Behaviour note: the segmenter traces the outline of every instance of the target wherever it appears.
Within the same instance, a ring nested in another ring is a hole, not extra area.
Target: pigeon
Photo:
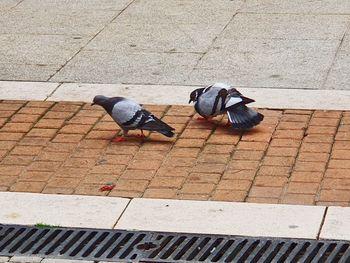
[[[116,123],[120,126],[123,131],[123,136],[115,141],[122,141],[127,134],[129,130],[140,129],[141,131],[141,137],[145,137],[142,130],[154,131],[158,132],[168,137],[173,137],[174,135],[173,131],[174,129],[162,121],[146,110],[142,108],[142,106],[135,102],[126,98],[120,97],[108,97],[101,95],[95,96],[91,105],[99,105],[103,107]]]
[[[223,83],[214,83],[216,84],[201,88],[191,91],[189,103],[194,102],[195,110],[205,119],[209,119],[218,115],[224,114],[226,112],[228,116],[228,122],[234,129],[249,129],[259,124],[265,116],[246,106],[246,104],[254,102],[254,100],[243,96],[239,91],[234,88],[232,88],[228,85]]]

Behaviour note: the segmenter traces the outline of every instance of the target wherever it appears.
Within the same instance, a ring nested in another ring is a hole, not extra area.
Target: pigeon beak
[[[190,104],[193,100],[191,98],[188,103]]]
[[[93,103],[92,101],[91,106],[95,105],[94,101]]]

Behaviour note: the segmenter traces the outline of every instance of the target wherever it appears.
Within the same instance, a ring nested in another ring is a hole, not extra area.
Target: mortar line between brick
[[[154,178],[158,172],[159,170],[167,159],[169,154],[173,148],[176,142],[179,138],[183,131],[177,135],[175,140],[172,144],[172,145],[162,160],[160,165],[159,166],[156,170],[151,179],[146,181],[148,181],[148,182],[145,188],[145,189],[142,194],[141,197],[143,197],[151,182]],[[171,109],[171,105],[168,105],[166,109],[160,118],[161,119],[163,119],[169,111]],[[143,141],[141,145],[139,148],[138,152],[139,152],[141,148],[144,143]],[[135,157],[137,153],[136,152],[133,158],[130,162],[130,164]]]
[[[226,164],[225,168],[220,176],[218,181],[215,185],[215,187],[212,192],[211,194],[211,198],[212,198],[212,194],[216,192],[218,185],[223,179],[223,177],[226,171],[228,171],[229,163],[234,159],[232,159],[234,154],[237,150],[237,146],[241,140],[245,132],[243,131],[241,132],[239,132],[239,138],[237,142],[234,146],[231,152],[230,152],[228,160]],[[213,134],[215,130],[214,130],[212,134],[210,136]],[[248,196],[248,193],[247,194]],[[247,196],[246,197],[247,199]]]
[[[84,135],[81,140],[76,147],[72,152],[64,161],[65,163],[68,159],[72,158],[72,156],[74,153],[79,147],[81,143],[92,130],[93,132],[94,127],[103,119],[106,114],[105,112],[104,114],[97,118],[97,119],[93,125],[91,127]],[[74,188],[73,193],[74,194],[76,194],[76,192],[79,187],[79,186],[83,185],[84,178],[81,178],[81,179],[76,187]],[[73,115],[71,119],[75,117],[78,112],[80,112],[86,104],[85,102],[75,115]],[[106,150],[105,148],[99,155],[99,157],[103,156]],[[88,175],[93,167],[92,167],[88,169],[86,174],[84,175],[86,176]],[[108,195],[110,191],[108,193],[107,191],[105,196],[107,196]],[[96,162],[95,163],[96,165]]]
[[[312,114],[308,115],[310,116],[306,124],[306,127],[303,132],[303,136],[300,142],[298,149],[297,154],[291,167],[290,173],[285,184],[283,188],[283,190],[280,196],[280,204],[281,202],[283,197],[286,195],[288,187],[291,181],[291,177],[294,171],[298,158],[299,157],[301,148],[303,144],[303,142],[306,136],[305,135],[313,116],[315,112],[313,109]],[[315,195],[313,204],[314,203],[316,202],[316,193]]]
[[[144,145],[145,141],[146,140],[142,140],[139,146],[138,145],[138,149],[133,155],[132,153],[132,157],[128,162],[128,163],[123,166],[125,166],[120,173],[120,177],[119,175],[115,182],[117,183],[122,175],[125,173],[128,168],[129,164],[131,164],[133,161],[138,152],[140,152],[141,147]],[[150,180],[146,180],[149,181],[144,191],[142,192],[141,197],[145,194],[144,193],[146,190],[151,181],[154,177],[156,173],[160,167],[156,170],[156,171],[153,177]],[[159,116],[160,119],[162,119],[166,113],[170,108],[171,107],[170,105],[166,107],[165,111],[164,111],[162,116]],[[112,190],[107,193],[107,195],[108,197]],[[122,132],[122,130],[120,130],[118,134],[121,134]],[[149,138],[150,135],[148,135],[146,139]],[[104,152],[105,154],[106,152],[106,148]],[[143,180],[144,179],[139,179],[141,180]],[[138,179],[134,179],[137,180],[139,180]],[[128,180],[130,179],[125,179]],[[121,190],[124,191],[126,190]]]
[[[329,207],[325,207],[324,213],[322,219],[321,224],[320,222],[320,227],[316,237],[317,240],[319,240],[320,236],[323,226],[324,225],[328,210]]]
[[[3,123],[0,127],[0,128],[4,127],[7,123],[10,123],[11,118],[16,114],[29,103],[28,101],[25,103],[17,110],[11,115],[7,118],[6,122]],[[11,148],[7,150],[7,153],[2,157],[1,162],[8,156],[9,156],[11,151],[17,146],[19,141],[23,139],[25,136],[31,129],[26,133],[24,133],[23,137],[18,141],[16,141],[16,143]],[[23,173],[21,172],[17,177],[16,182],[17,182],[18,177]],[[9,188],[11,187],[10,185]]]
[[[196,161],[192,166],[189,171],[189,173],[181,185],[182,186],[178,189],[177,193],[178,195],[180,191],[188,180],[188,176],[193,172],[193,168],[199,163],[198,160],[204,149],[207,144],[208,146],[208,141],[215,131],[218,126],[217,125],[211,128],[211,132],[207,138],[205,140],[203,144],[200,148],[200,150],[196,159]],[[187,122],[185,127],[183,131],[181,132],[183,133],[187,127],[190,121],[195,117],[197,113],[195,112]],[[208,197],[209,201],[212,194],[215,191],[216,187],[207,195],[209,195]],[[192,138],[190,139],[194,139],[196,138]],[[221,118],[220,121],[222,120]]]
[[[42,193],[45,189],[47,185],[51,178],[53,178],[57,172],[62,166],[66,161],[66,160],[70,158],[70,155],[68,155],[61,163],[57,169],[53,172],[52,173],[48,179],[44,182],[45,184],[41,192]],[[64,121],[64,122],[60,128],[58,128],[56,133],[48,142],[48,143],[52,143],[52,140],[59,134],[59,130],[63,128],[67,122],[68,121],[72,118],[80,111],[83,106],[79,106],[81,107],[76,111],[72,117]],[[32,163],[37,160],[37,159],[40,155],[46,148],[48,146],[46,143],[46,145],[42,147],[41,151],[36,155],[32,162]],[[40,119],[56,105],[58,105],[58,102],[56,102],[52,104],[42,116]],[[30,163],[23,172],[27,171],[30,165]]]
[[[105,116],[103,115],[100,117],[99,117],[87,132],[81,139],[74,149],[72,151],[62,162],[58,168],[49,179],[48,181],[57,174],[58,170],[61,168],[64,163],[72,157],[79,146],[80,146],[81,142],[82,141],[86,138],[87,134],[94,128],[99,121],[101,119]],[[78,113],[83,109],[86,104],[87,103],[83,103],[79,108],[70,118],[65,121],[63,125],[60,129],[61,129],[72,119],[77,116]],[[82,184],[83,179],[82,177],[78,184],[73,190],[73,194],[76,194],[76,192],[80,185]],[[86,176],[89,172],[89,169],[87,173]],[[68,178],[66,177],[61,177],[64,178]],[[59,133],[55,134],[58,135]]]
[[[133,160],[135,157],[135,156],[139,151],[141,147],[144,143],[142,140],[138,148],[137,153],[136,151],[133,155],[132,153],[132,157],[128,162],[128,163],[124,165],[124,167],[117,178],[115,179],[115,183],[117,183],[120,179],[120,177],[124,174],[127,169],[129,165]],[[123,133],[121,127],[120,130],[116,135],[118,136],[122,134]],[[104,150],[101,156],[104,156],[106,153],[108,145]],[[108,197],[113,189],[109,191],[108,191],[106,195]],[[132,144],[131,146],[133,146]],[[123,189],[122,191],[124,191]],[[97,123],[96,124],[97,126]]]
[[[243,202],[247,202],[247,200],[249,197],[250,191],[251,191],[253,187],[255,182],[258,175],[258,173],[261,168],[263,161],[266,156],[267,152],[269,148],[274,135],[277,131],[278,124],[279,124],[283,115],[283,111],[280,117],[279,115],[278,121],[275,126],[273,133],[272,133],[270,138],[268,142],[267,141],[267,146],[264,151],[263,156],[260,161],[258,168],[256,171],[250,186],[248,190],[247,191],[246,197],[244,198]],[[279,199],[281,198],[282,192],[281,195],[280,194]]]
[[[44,115],[52,108],[57,104],[55,103],[54,103],[46,109],[40,116],[38,120],[34,123],[32,123],[32,125],[30,129],[24,135],[20,140],[16,142],[15,146],[8,152],[6,156],[8,156],[15,147],[19,145],[18,144],[24,137],[25,139],[26,135],[30,133],[30,132],[35,126],[38,121],[41,120]],[[30,164],[26,166],[25,167],[20,173],[17,177],[16,180],[12,185],[13,185],[20,181],[19,180],[22,174],[23,174],[28,171],[29,166],[36,160],[45,147],[46,146],[43,146],[40,152],[35,156],[34,157]],[[28,100],[21,109],[25,107],[29,102]],[[45,182],[45,186],[44,187],[46,186],[47,182]],[[20,110],[18,110],[15,114],[19,111]],[[8,187],[11,188],[11,187],[12,186]]]
[[[81,47],[78,51],[69,58],[60,68],[47,79],[47,82],[51,81],[53,77],[59,73],[67,64],[71,61],[90,43],[109,25],[119,16],[133,3],[134,3],[135,0],[133,0],[128,4],[114,16],[113,16],[111,20],[107,22],[106,23],[91,39],[87,41],[85,45]]]
[[[329,163],[331,159],[332,154],[334,147],[336,135],[338,134],[340,126],[341,126],[342,119],[344,115],[344,111],[342,111],[340,116],[339,119],[337,127],[333,137],[332,145],[329,154],[328,159],[326,163],[325,169],[322,176],[319,188],[319,190],[315,198],[315,202],[316,200],[319,201],[320,199],[320,193],[323,187],[324,183],[324,181],[327,169],[328,169]],[[348,203],[349,205],[349,202]]]

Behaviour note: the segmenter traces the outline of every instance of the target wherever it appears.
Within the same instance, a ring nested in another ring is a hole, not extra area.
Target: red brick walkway
[[[160,116],[177,130],[178,138],[170,139],[157,134],[152,134],[145,140],[131,138],[126,142],[111,144],[110,140],[119,132],[115,123],[98,107],[92,107],[85,103],[49,102],[3,101],[0,104],[0,191],[19,191],[51,193],[102,195],[130,197],[143,197],[276,203],[346,205],[350,205],[350,112],[298,110],[260,110],[265,116],[263,123],[255,129],[241,134],[222,127],[226,120],[218,120],[214,123],[197,121],[192,107],[176,106],[147,106],[155,115]],[[113,191],[99,192],[100,187],[108,183],[115,183]]]

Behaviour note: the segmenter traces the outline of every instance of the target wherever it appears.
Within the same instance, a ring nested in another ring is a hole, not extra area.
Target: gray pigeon
[[[262,121],[264,117],[263,115],[247,107],[246,104],[254,102],[254,100],[243,96],[240,92],[226,84],[220,83],[215,83],[215,84],[207,87],[194,90],[190,95],[189,103],[194,102],[195,110],[206,119],[209,119],[218,115],[224,114],[226,111],[229,121],[234,129],[248,129],[254,127]]]
[[[141,107],[140,105],[133,101],[122,97],[107,97],[102,95],[98,95],[94,97],[92,105],[99,105],[103,107],[106,111],[118,125],[122,128],[123,132],[123,136],[126,136],[129,130],[140,129],[141,131],[141,136],[144,137],[143,130],[155,131],[160,133],[168,137],[173,137],[174,135],[173,131],[174,129]]]

